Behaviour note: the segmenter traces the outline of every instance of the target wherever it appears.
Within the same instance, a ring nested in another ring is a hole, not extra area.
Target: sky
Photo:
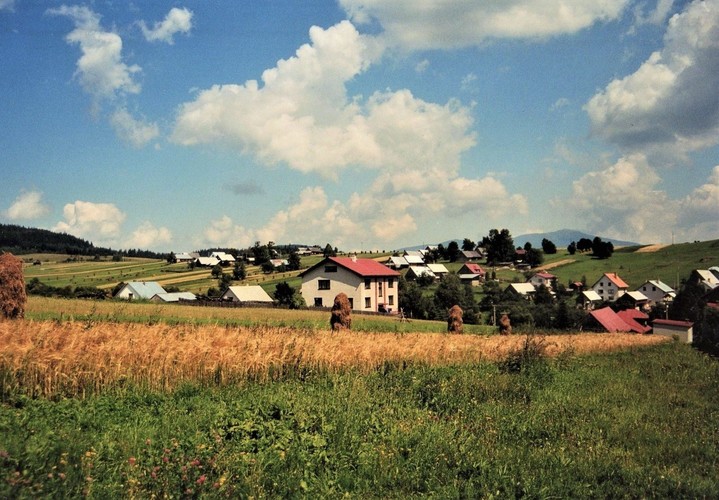
[[[387,250],[466,237],[477,241],[494,228],[508,228],[513,235],[570,229],[644,244],[719,239],[719,1],[633,0],[275,0],[240,2],[227,0],[58,2],[51,0],[0,0],[0,222],[68,233],[116,249],[142,248],[166,253],[218,247],[244,248],[256,243],[332,245],[342,250]]]

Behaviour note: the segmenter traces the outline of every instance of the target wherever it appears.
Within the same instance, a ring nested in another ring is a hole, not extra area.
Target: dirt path
[[[572,263],[576,261],[576,259],[564,259],[559,261],[555,262],[542,266],[541,267],[542,269],[547,270],[562,266],[568,264]]]
[[[650,253],[655,252],[668,246],[670,245],[666,244],[652,244],[654,245],[650,245],[639,248],[635,253]]]

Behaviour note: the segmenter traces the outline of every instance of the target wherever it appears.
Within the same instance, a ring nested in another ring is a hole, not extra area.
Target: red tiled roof
[[[653,322],[654,325],[660,325],[675,326],[684,327],[688,328],[693,326],[693,322],[673,320],[663,319],[655,319]]]
[[[628,285],[615,273],[605,273],[604,275],[611,281],[619,288],[628,288]]]
[[[538,272],[535,276],[538,276],[547,279],[552,279],[556,278],[556,276],[550,273],[543,271],[542,272]]]
[[[350,257],[329,257],[311,268],[312,269],[320,265],[324,265],[327,261],[331,261],[362,277],[374,277],[381,276],[396,277],[401,274],[372,259],[354,259]],[[308,270],[301,274],[305,274]]]
[[[626,332],[633,331],[632,327],[628,324],[616,313],[609,307],[602,308],[590,311],[590,315],[605,329],[609,332]]]
[[[635,309],[629,309],[620,311],[616,314],[633,329],[631,330],[640,333],[645,333],[650,331],[651,327],[641,324],[636,320],[647,320],[649,319],[648,315],[642,312]]]
[[[465,267],[470,271],[475,274],[484,275],[485,271],[481,268],[481,266],[475,263],[467,263],[463,266]]]

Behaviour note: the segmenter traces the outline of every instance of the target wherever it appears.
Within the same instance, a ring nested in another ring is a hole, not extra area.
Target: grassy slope
[[[716,465],[719,460],[719,375],[716,362],[679,343],[618,354],[563,358],[547,363],[524,364],[522,372],[510,373],[491,363],[445,368],[412,367],[400,371],[383,369],[367,376],[350,372],[220,389],[203,389],[189,384],[171,393],[152,393],[130,388],[86,399],[38,400],[3,391],[0,416],[0,495],[5,498],[48,496],[142,497],[205,494],[238,497],[335,497],[404,498],[422,495],[446,497],[702,497],[719,497]]]

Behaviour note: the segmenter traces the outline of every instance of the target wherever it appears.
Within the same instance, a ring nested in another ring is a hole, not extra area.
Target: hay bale
[[[503,314],[499,321],[499,331],[500,335],[509,335],[512,333],[512,329],[511,325],[510,320],[507,314]]]
[[[6,318],[24,318],[25,304],[27,299],[22,264],[22,260],[9,253],[4,253],[0,255],[0,316]]]
[[[351,329],[351,309],[349,299],[345,293],[339,293],[335,298],[331,313],[330,323],[332,331],[346,329]]]
[[[454,305],[449,309],[448,322],[448,332],[453,333],[463,333],[463,311],[458,305]]]

